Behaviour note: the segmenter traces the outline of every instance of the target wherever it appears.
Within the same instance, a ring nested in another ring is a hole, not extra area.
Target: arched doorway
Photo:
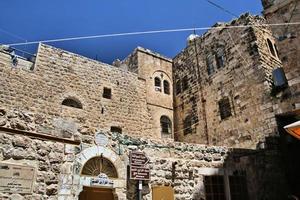
[[[112,200],[114,199],[113,188],[113,180],[118,178],[118,173],[116,169],[111,161],[103,157],[102,153],[101,156],[97,156],[90,159],[86,162],[82,169],[81,174],[83,176],[92,178],[91,179],[91,185],[89,186],[84,186],[82,191],[79,196],[79,200]]]
[[[83,191],[81,192],[79,196],[79,200],[114,200],[114,198],[112,189],[102,188],[87,187],[83,187]]]

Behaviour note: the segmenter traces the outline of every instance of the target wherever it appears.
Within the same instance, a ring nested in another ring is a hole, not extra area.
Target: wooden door
[[[98,188],[88,187],[84,187],[82,192],[80,193],[79,200],[113,200],[113,194],[111,189]]]

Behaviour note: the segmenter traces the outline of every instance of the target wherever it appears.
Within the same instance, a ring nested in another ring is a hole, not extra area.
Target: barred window
[[[231,116],[232,114],[231,115],[231,110],[230,103],[228,98],[224,98],[218,102],[219,106],[220,115],[222,120],[227,118]]]
[[[224,177],[220,175],[215,175],[211,176],[205,176],[204,179],[205,192],[206,200],[226,200],[225,186],[224,181]]]

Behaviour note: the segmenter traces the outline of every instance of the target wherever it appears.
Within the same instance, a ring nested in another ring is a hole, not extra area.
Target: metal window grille
[[[226,200],[225,187],[224,181],[224,177],[219,175],[216,175],[212,176],[205,176],[204,178],[205,192],[206,200]]]

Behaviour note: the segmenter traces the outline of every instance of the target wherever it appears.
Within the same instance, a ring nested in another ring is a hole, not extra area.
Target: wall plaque
[[[108,137],[104,134],[100,132],[97,132],[95,135],[95,141],[96,145],[103,146],[103,147],[107,146],[108,142],[109,142]]]
[[[31,166],[15,164],[5,163],[1,162],[3,163],[0,163],[0,192],[16,193],[20,193],[24,194],[28,193],[32,193],[33,185],[35,174],[35,168]]]

